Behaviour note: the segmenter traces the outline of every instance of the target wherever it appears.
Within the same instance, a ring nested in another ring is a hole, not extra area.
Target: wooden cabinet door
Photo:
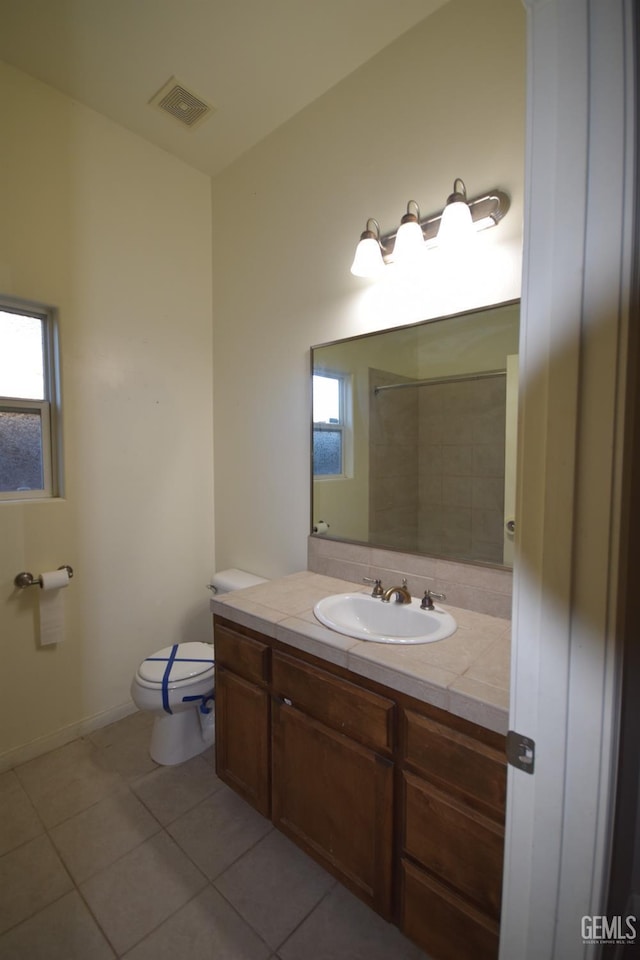
[[[269,740],[270,718],[269,693],[218,665],[216,671],[216,774],[226,783],[265,816],[270,816],[270,761]]]
[[[272,815],[274,824],[342,881],[355,893],[387,919],[391,916],[392,811],[393,769],[391,762],[274,697],[272,703],[272,778],[273,782]]]

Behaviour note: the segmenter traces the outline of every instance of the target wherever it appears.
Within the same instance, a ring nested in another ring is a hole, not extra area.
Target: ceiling
[[[0,58],[99,112],[206,173],[214,175],[448,0],[0,0]],[[148,103],[171,76],[216,109],[205,121],[191,128]]]

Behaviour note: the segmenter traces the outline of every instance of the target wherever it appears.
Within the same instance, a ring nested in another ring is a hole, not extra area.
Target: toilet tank
[[[214,594],[221,594],[267,582],[266,579],[258,576],[246,571],[234,568],[230,568],[225,570],[217,572],[212,576],[210,586]]]

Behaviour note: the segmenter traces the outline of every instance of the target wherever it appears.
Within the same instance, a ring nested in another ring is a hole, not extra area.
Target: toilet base
[[[160,765],[176,765],[196,756],[214,744],[213,714],[201,716],[199,710],[195,708],[155,717],[149,750],[151,758]]]

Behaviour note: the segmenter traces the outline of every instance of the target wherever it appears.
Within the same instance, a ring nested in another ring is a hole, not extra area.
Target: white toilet
[[[212,643],[196,642],[185,642],[166,647],[146,658],[140,665],[131,683],[131,697],[138,708],[155,714],[149,751],[153,760],[162,765],[174,765],[194,757],[212,745],[214,738],[214,651]],[[241,570],[229,569],[213,576],[211,586],[215,593],[222,593],[262,583],[264,579]]]

